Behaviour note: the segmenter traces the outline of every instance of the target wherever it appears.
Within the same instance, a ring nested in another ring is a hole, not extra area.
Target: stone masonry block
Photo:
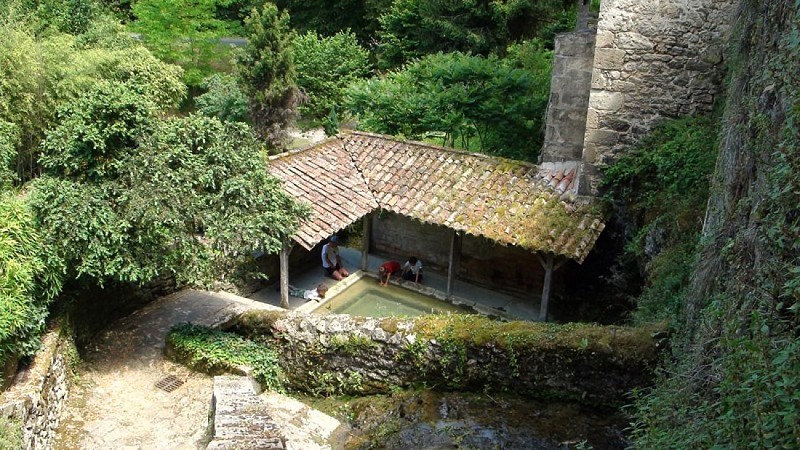
[[[589,129],[594,129],[598,127],[599,119],[598,113],[596,109],[588,108],[586,116],[586,127]]]
[[[619,70],[624,64],[625,51],[624,50],[608,48],[597,48],[595,54],[595,59],[594,64],[596,68],[612,70]]]
[[[654,44],[645,36],[635,32],[628,32],[626,33],[619,33],[617,36],[617,48],[623,49],[644,50],[649,51],[654,48]]]
[[[593,143],[599,146],[612,146],[616,144],[619,139],[619,135],[617,132],[610,130],[587,130],[585,136],[585,143]]]
[[[611,31],[605,30],[598,30],[596,37],[596,45],[595,43],[596,48],[612,48],[614,41],[614,35]]]
[[[585,142],[583,149],[583,155],[582,160],[587,163],[595,163],[597,158],[598,147],[596,144],[592,143]]]
[[[617,111],[623,107],[624,103],[624,96],[622,93],[606,91],[594,91],[590,94],[589,103],[590,107],[596,110]]]

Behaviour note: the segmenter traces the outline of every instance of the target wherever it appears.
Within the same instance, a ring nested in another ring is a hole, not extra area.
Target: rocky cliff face
[[[730,50],[730,74],[719,158],[704,228],[705,245],[696,271],[675,351],[674,376],[665,378],[659,388],[639,405],[640,426],[637,431],[640,448],[657,448],[668,443],[671,448],[707,448],[713,445],[731,448],[752,447],[759,448],[796,447],[800,441],[800,393],[795,389],[800,381],[800,347],[798,343],[800,295],[800,131],[800,4],[797,0],[763,1],[745,0],[738,6],[736,24]]]

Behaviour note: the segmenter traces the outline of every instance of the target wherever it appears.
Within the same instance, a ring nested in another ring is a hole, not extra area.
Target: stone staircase
[[[212,439],[207,448],[211,450],[234,449],[324,450],[342,448],[349,429],[337,420],[309,407],[298,401],[280,394],[270,392],[261,394],[260,386],[249,376],[215,376],[212,403]]]

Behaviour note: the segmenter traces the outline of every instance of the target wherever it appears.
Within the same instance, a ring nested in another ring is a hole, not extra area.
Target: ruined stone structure
[[[542,154],[542,162],[582,161],[577,190],[579,194],[596,194],[601,168],[614,161],[616,155],[634,145],[661,121],[692,114],[710,112],[722,88],[726,43],[734,10],[734,0],[661,0],[646,2],[635,0],[602,0],[600,10],[594,46],[587,45],[586,30],[559,37],[555,53],[552,89],[545,144]],[[576,137],[581,127],[577,112],[582,98],[587,102],[583,139]],[[585,70],[587,58],[592,58],[590,88],[578,85],[587,78],[581,71]],[[582,155],[577,155],[577,146],[582,146]]]

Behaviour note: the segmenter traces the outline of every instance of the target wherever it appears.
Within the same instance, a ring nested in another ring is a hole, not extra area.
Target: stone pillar
[[[452,296],[454,282],[458,267],[462,245],[462,238],[458,231],[454,230],[452,231],[448,269],[448,274],[446,295],[448,298]]]
[[[289,268],[288,259],[293,245],[291,244],[285,244],[280,251],[279,255],[280,269],[280,291],[281,307],[285,309],[289,309],[288,293],[289,287]]]
[[[540,257],[540,261],[545,271],[543,286],[543,291],[541,296],[540,307],[539,320],[543,322],[547,321],[550,294],[552,283],[552,277],[554,269],[554,258],[552,254],[548,254],[543,257]]]
[[[589,99],[594,54],[595,34],[591,29],[585,31],[560,34],[556,37],[551,80],[551,91],[548,105],[544,143],[539,163],[573,161],[580,161],[582,156],[587,107]]]
[[[367,271],[368,267],[368,256],[370,247],[371,237],[371,233],[372,215],[371,213],[363,218],[363,229],[362,244],[361,271]]]

